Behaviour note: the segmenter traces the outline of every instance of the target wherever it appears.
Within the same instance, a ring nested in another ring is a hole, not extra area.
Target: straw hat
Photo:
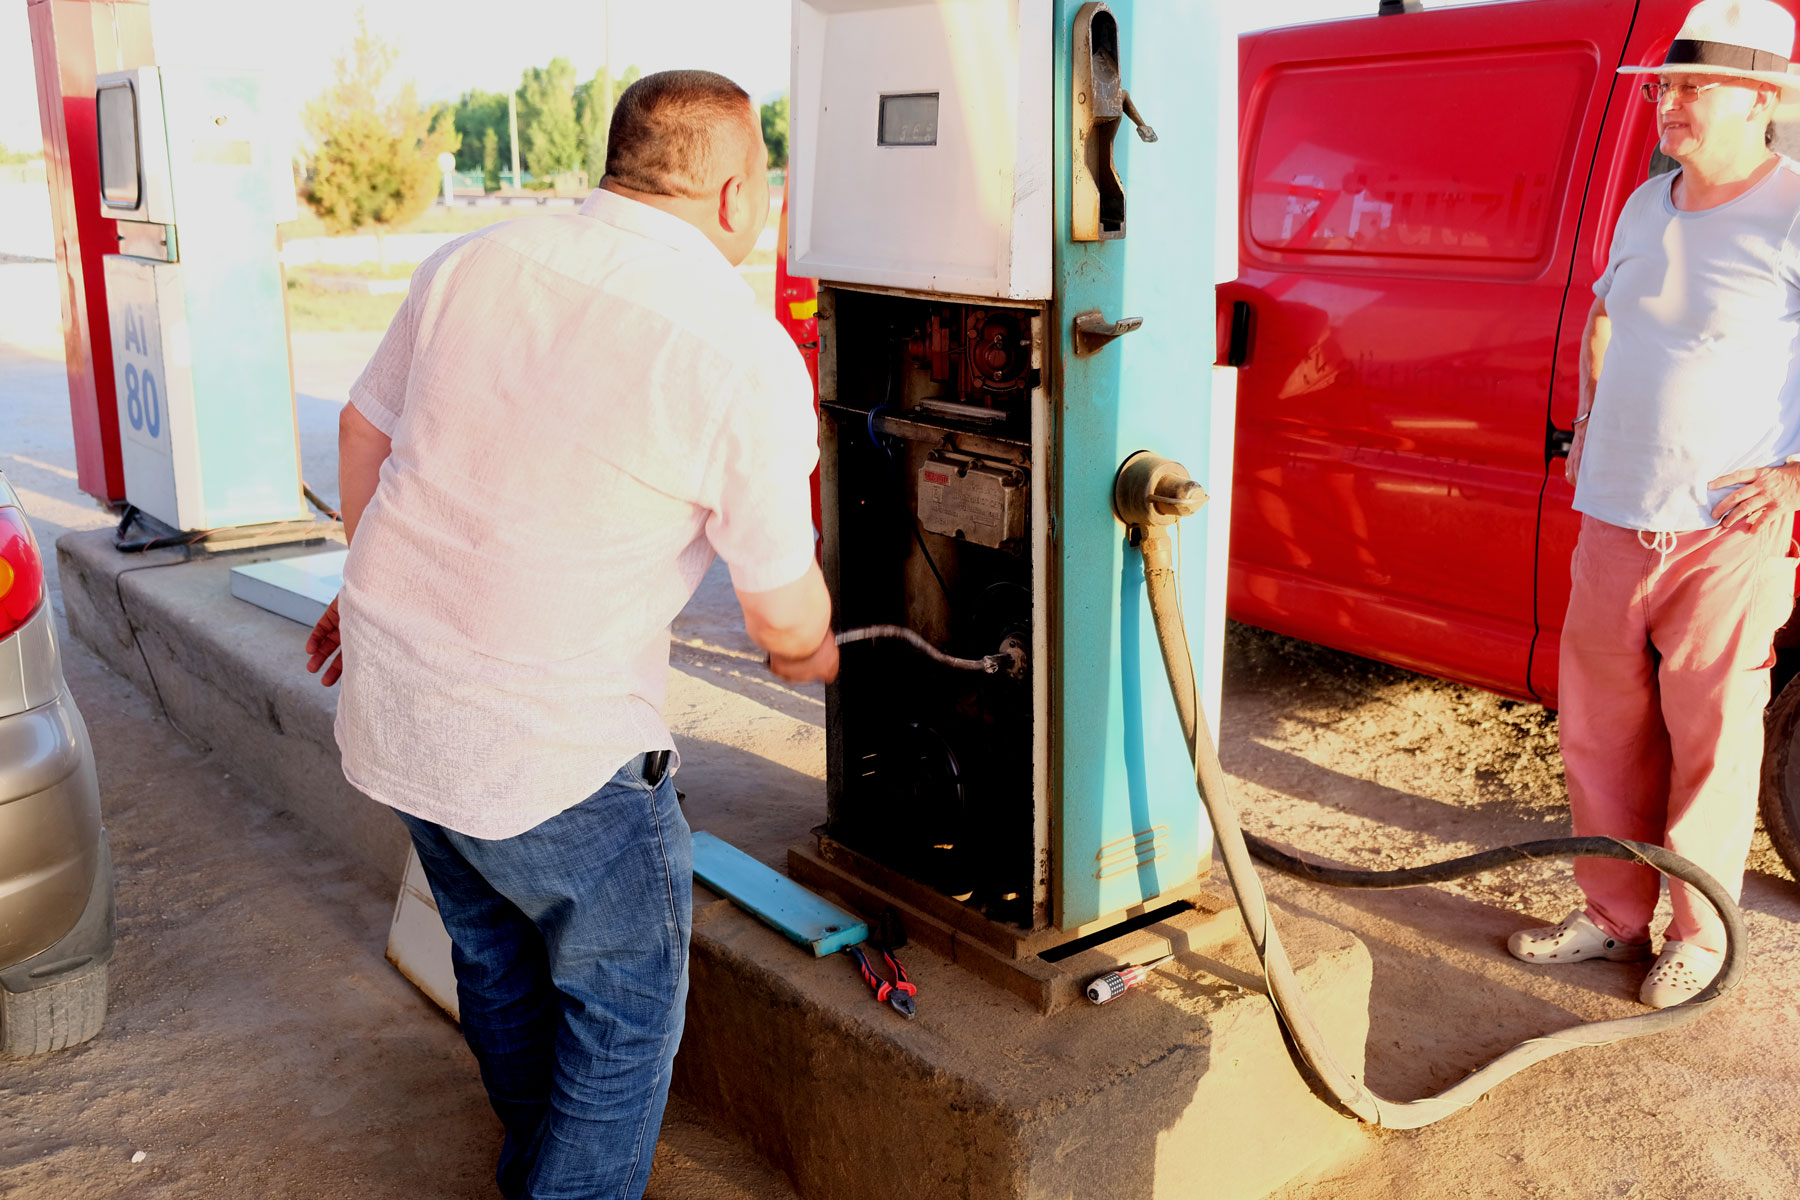
[[[1661,65],[1618,68],[1621,75],[1701,74],[1744,78],[1791,89],[1800,89],[1800,76],[1790,72],[1790,58],[1795,47],[1796,27],[1795,16],[1774,0],[1702,0],[1691,9]]]

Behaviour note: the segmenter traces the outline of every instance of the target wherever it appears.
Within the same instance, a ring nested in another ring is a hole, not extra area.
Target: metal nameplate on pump
[[[1002,548],[1023,538],[1028,502],[1025,477],[1015,469],[977,459],[934,454],[920,467],[917,476],[917,503],[919,520],[925,531],[993,548]]]

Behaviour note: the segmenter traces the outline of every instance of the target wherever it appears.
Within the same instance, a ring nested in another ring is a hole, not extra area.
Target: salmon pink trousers
[[[1559,732],[1576,836],[1603,835],[1662,845],[1692,860],[1715,877],[1734,897],[1738,896],[1755,824],[1773,638],[1793,610],[1797,559],[1790,556],[1791,520],[1766,520],[1758,530],[1716,528],[1673,535],[1638,533],[1584,515],[1572,566],[1572,589],[1560,647]],[[1660,893],[1661,875],[1649,866],[1610,859],[1580,859],[1573,869],[1593,920],[1621,941],[1646,942]],[[1671,881],[1673,916],[1665,937],[1723,951],[1723,927],[1707,901],[1689,886]]]

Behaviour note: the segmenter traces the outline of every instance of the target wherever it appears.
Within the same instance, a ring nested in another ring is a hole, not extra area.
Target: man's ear
[[[720,191],[719,221],[722,228],[733,233],[741,232],[743,227],[750,219],[745,191],[745,177],[734,175],[726,180]]]
[[[1758,89],[1757,100],[1752,109],[1752,114],[1754,118],[1765,121],[1773,118],[1775,111],[1780,106],[1781,96],[1780,90],[1773,87],[1766,86]]]

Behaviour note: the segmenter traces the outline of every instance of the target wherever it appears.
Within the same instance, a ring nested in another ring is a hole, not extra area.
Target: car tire
[[[1800,743],[1800,676],[1787,683],[1765,713],[1765,741],[1759,802],[1763,823],[1778,854],[1796,879],[1800,881]]]
[[[24,1058],[79,1045],[99,1034],[107,1009],[108,967],[103,964],[76,976],[24,992],[11,992],[0,986],[0,1058]]]

